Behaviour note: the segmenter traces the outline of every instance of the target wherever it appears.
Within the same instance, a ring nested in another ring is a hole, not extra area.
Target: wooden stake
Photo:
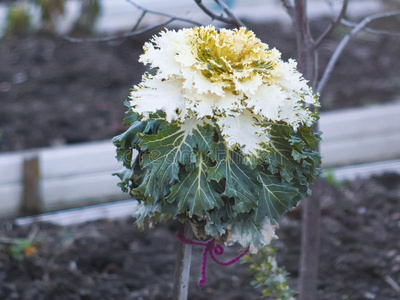
[[[23,172],[23,192],[22,201],[20,209],[20,214],[25,215],[37,214],[42,212],[42,206],[40,194],[40,187],[39,185],[40,175],[39,158],[36,156],[24,159]]]
[[[175,267],[174,281],[174,285],[172,297],[173,300],[187,300],[188,296],[191,259],[192,245],[180,243],[178,240],[177,255]],[[179,229],[179,236],[189,239],[193,239],[193,235],[191,227],[188,221]]]

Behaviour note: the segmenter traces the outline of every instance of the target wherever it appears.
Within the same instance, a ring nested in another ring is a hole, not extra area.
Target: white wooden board
[[[117,171],[122,167],[115,159],[115,149],[110,141],[103,141],[63,147],[39,149],[12,153],[5,153],[0,155],[0,216],[8,215],[17,213],[20,203],[22,188],[21,184],[23,160],[35,154],[39,155],[41,171],[41,190],[44,208],[47,211],[61,208],[86,205],[126,197],[116,185],[119,180],[110,174]],[[347,165],[375,162],[386,160],[400,159],[400,101],[389,105],[374,106],[358,109],[321,113],[320,128],[323,133],[323,141],[321,145],[321,153],[323,157],[323,167],[335,167]]]
[[[400,102],[396,102],[388,105],[376,106],[338,111],[329,112],[321,114],[320,129],[323,133],[321,147],[321,153],[323,157],[323,166],[326,167],[365,163],[366,162],[379,161],[400,158]]]
[[[332,169],[325,169],[322,176],[326,176],[330,173],[332,173],[334,179],[339,182],[345,181],[349,181],[353,180],[357,178],[367,178],[376,175],[381,175],[385,173],[393,173],[400,174],[400,159],[396,159],[398,160],[393,160],[377,162],[370,163],[357,165],[345,166]]]
[[[35,222],[48,222],[63,226],[67,226],[92,221],[103,219],[114,219],[130,217],[137,208],[137,202],[129,200],[115,202],[98,205],[93,205],[85,207],[47,213],[35,216],[24,217],[16,219],[16,224],[21,226],[31,224]],[[400,174],[400,160],[391,160],[382,162],[372,163],[342,167],[337,168],[333,170],[325,171],[323,176],[326,176],[329,172],[333,172],[333,177],[339,182],[347,180],[352,180],[356,178],[366,178],[374,175],[378,175],[387,172],[397,173]]]
[[[16,224],[21,226],[30,224],[36,222],[48,222],[59,225],[64,226],[77,224],[102,219],[107,219],[109,220],[127,217],[132,215],[137,208],[137,202],[133,200],[126,200],[113,203],[94,205],[86,207],[66,210],[56,212],[46,213],[40,215],[24,217],[16,219]]]

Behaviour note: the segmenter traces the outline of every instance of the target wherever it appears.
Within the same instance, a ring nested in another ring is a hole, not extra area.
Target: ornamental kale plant
[[[317,112],[308,107],[318,108],[319,104],[307,82],[297,70],[295,61],[282,62],[279,50],[271,49],[251,32],[243,28],[236,30],[216,29],[211,26],[175,31],[164,30],[144,46],[144,53],[140,58],[141,62],[149,65],[155,72],[143,74],[141,83],[133,87],[124,124],[130,126],[128,130],[112,140],[117,149],[117,159],[123,163],[123,168],[117,175],[120,179],[119,186],[140,203],[135,214],[139,228],[172,218],[190,223],[194,233],[199,238],[214,237],[219,244],[231,245],[237,243],[254,253],[276,237],[277,222],[284,212],[295,206],[301,198],[309,195],[309,185],[320,172],[316,167],[321,158],[315,150],[320,136],[312,130],[312,125],[318,120]]]

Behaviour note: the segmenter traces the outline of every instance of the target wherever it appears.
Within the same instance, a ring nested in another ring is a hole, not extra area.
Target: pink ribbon
[[[199,282],[199,287],[203,287],[206,283],[207,279],[206,270],[208,254],[210,254],[210,257],[218,264],[223,266],[227,266],[232,264],[236,262],[250,250],[248,248],[240,254],[231,260],[227,262],[223,262],[217,259],[215,255],[222,255],[224,251],[223,245],[217,245],[215,242],[215,237],[209,240],[204,242],[192,240],[180,237],[177,232],[176,236],[179,241],[184,244],[188,244],[205,247],[203,254],[202,262],[201,267],[201,278]]]

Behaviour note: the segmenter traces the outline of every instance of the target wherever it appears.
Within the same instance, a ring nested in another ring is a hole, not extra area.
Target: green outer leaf
[[[264,152],[264,160],[258,160],[241,154],[240,150],[230,150],[221,137],[218,126],[214,127],[208,124],[196,125],[196,119],[193,124],[166,123],[164,113],[158,112],[150,115],[148,121],[142,121],[130,110],[125,120],[132,125],[126,132],[114,138],[113,142],[117,147],[117,158],[124,163],[124,169],[115,174],[122,180],[119,184],[124,191],[129,191],[138,199],[143,199],[144,207],[137,215],[138,219],[137,226],[143,226],[145,219],[155,222],[169,216],[182,220],[190,217],[200,237],[208,234],[214,236],[226,234],[228,228],[240,243],[259,247],[267,242],[262,232],[263,222],[267,216],[272,223],[276,222],[284,212],[292,208],[301,197],[309,194],[308,185],[318,174],[317,164],[320,160],[319,154],[312,150],[316,144],[320,137],[309,128],[301,127],[296,133],[291,127],[284,124],[269,124],[271,131],[270,137],[271,143],[269,151]],[[132,149],[138,149],[141,158],[132,163]]]
[[[137,135],[145,130],[147,124],[139,121],[135,121],[129,128],[128,130],[112,139],[113,144],[117,147],[117,153],[116,157],[118,161],[123,162],[124,167],[131,169],[133,152],[137,147],[140,141],[140,139]]]
[[[205,230],[207,234],[212,236],[216,236],[217,234],[222,235],[226,233],[226,226],[237,214],[233,210],[233,200],[226,197],[222,197],[224,204],[223,209],[215,209],[209,212],[209,214],[207,217],[207,222],[205,226]]]
[[[258,248],[268,243],[267,242],[261,230],[261,223],[254,221],[254,215],[243,214],[239,214],[230,222],[231,226],[232,235],[236,236],[240,236],[247,241],[247,245],[242,246],[248,246],[251,244]]]
[[[131,107],[131,106],[127,100],[124,104],[128,109],[125,114],[126,116],[123,121],[123,124],[126,126],[128,126],[132,124],[133,123],[138,120],[138,114],[133,111]]]
[[[150,220],[160,214],[161,210],[161,203],[155,203],[151,202],[149,203],[145,203],[145,205],[135,213],[135,215],[136,219],[135,224],[139,229],[143,231],[144,229],[146,219]]]
[[[257,178],[260,184],[261,189],[259,190],[260,199],[258,203],[258,208],[255,212],[255,221],[258,223],[262,222],[267,215],[270,218],[271,222],[279,220],[282,214],[292,208],[295,204],[295,199],[299,192],[298,188],[294,187],[288,183],[284,182],[281,182],[280,178],[276,175],[268,174],[259,167],[257,170]]]
[[[272,151],[267,155],[265,160],[268,165],[268,170],[273,174],[279,173],[283,180],[290,182],[293,178],[295,173],[298,168],[297,164],[293,161],[292,154],[293,149],[289,141],[290,137],[291,129],[289,126],[283,125],[276,125],[272,127],[270,135],[270,146]]]
[[[124,192],[128,192],[129,190],[129,182],[132,178],[134,174],[134,170],[123,167],[120,171],[112,174],[113,175],[118,176],[120,180],[120,184],[119,182],[118,185],[122,190]]]
[[[243,156],[236,152],[229,150],[228,145],[224,142],[219,142],[212,145],[210,156],[212,159],[216,161],[216,165],[207,170],[209,180],[214,180],[218,182],[222,179],[225,179],[225,189],[223,195],[236,199],[233,208],[236,213],[247,212],[257,207],[257,187],[254,181],[254,173],[249,166],[243,163],[244,159]]]
[[[307,144],[309,148],[313,150],[316,149],[320,140],[320,133],[316,133],[309,127],[303,126],[299,128],[299,131],[302,137]]]
[[[141,173],[140,178],[140,184],[135,188],[131,190],[132,195],[141,195],[142,197],[152,199],[153,203],[154,202],[162,201],[168,194],[171,186],[167,185],[159,187],[156,180],[153,179],[152,174],[150,168]]]
[[[178,213],[183,213],[187,212],[190,218],[191,218],[195,215],[203,219],[206,217],[208,211],[215,208],[220,209],[224,204],[212,181],[208,181],[206,172],[209,167],[210,162],[207,161],[203,152],[199,151],[197,154],[197,162],[193,171],[182,170],[179,177],[180,181],[172,186],[170,195],[167,198],[168,202],[172,203],[173,202],[178,201]]]
[[[149,150],[143,155],[142,160],[143,168],[148,168],[152,171],[150,175],[152,179],[157,182],[157,186],[162,187],[170,184],[179,179],[178,175],[180,170],[180,164],[185,165],[187,169],[193,169],[196,155],[193,149],[198,148],[204,151],[208,151],[211,143],[213,132],[210,126],[196,126],[191,132],[183,130],[178,123],[165,123],[156,135],[148,135],[140,134],[142,140],[140,144],[142,150]]]

